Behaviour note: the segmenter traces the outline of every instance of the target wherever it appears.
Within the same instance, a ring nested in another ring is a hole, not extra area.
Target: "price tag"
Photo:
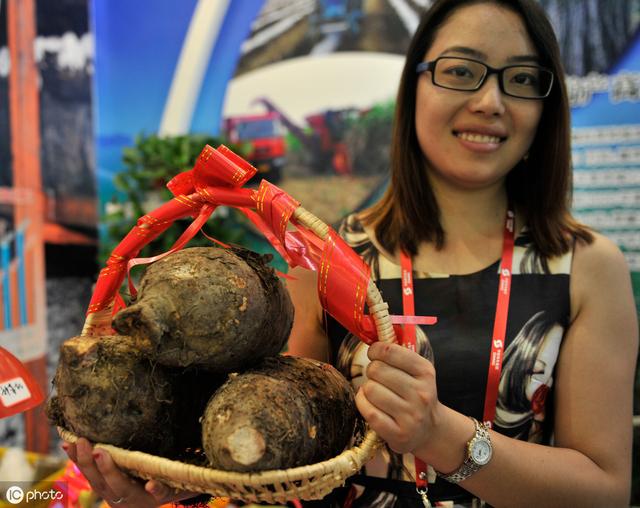
[[[0,400],[5,407],[10,407],[31,398],[31,394],[24,380],[20,377],[15,378],[0,382]]]

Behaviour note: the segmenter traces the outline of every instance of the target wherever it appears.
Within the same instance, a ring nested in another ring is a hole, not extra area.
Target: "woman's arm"
[[[579,246],[576,250],[571,284],[572,322],[564,338],[556,371],[555,447],[542,446],[506,437],[491,431],[494,454],[489,464],[463,482],[461,486],[495,506],[628,506],[630,489],[632,430],[632,397],[634,369],[638,350],[638,327],[628,268],[620,251],[604,237],[598,236],[593,244]],[[434,367],[413,353],[396,345],[375,344],[368,350],[372,361],[367,372],[369,379],[357,397],[358,407],[374,429],[398,452],[412,452],[441,471],[448,473],[458,468],[463,460],[465,443],[474,435],[474,426],[470,419],[438,403]]]
[[[317,292],[317,276],[316,272],[298,267],[293,269],[288,273],[295,279],[287,281],[287,288],[295,308],[294,321],[289,341],[287,353],[296,356],[310,358],[325,362],[329,362],[329,343],[322,324],[322,309]]]

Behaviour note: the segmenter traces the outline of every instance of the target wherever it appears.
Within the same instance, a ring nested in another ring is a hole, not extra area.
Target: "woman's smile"
[[[506,141],[507,137],[477,130],[454,130],[453,135],[457,137],[463,147],[473,152],[486,153],[494,152],[499,149],[504,141]]]

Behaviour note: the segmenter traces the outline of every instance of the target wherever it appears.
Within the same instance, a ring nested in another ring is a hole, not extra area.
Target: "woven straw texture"
[[[282,470],[265,471],[254,473],[237,473],[196,466],[136,451],[132,451],[106,444],[94,445],[108,451],[117,465],[137,477],[158,480],[174,488],[252,502],[283,503],[295,499],[313,500],[322,498],[336,488],[343,485],[348,477],[358,472],[373,456],[382,443],[374,431],[368,430],[354,445],[337,456],[319,463]],[[389,342],[395,341],[395,335],[388,311],[388,305],[384,302],[375,284],[370,279],[366,299],[369,311],[376,325],[379,340]],[[327,237],[330,227],[302,207],[298,207],[293,214],[296,219],[323,240]],[[111,306],[100,311],[88,314],[82,335],[95,335],[106,326],[110,326],[112,310]],[[63,440],[74,443],[79,437],[58,426],[58,432]]]

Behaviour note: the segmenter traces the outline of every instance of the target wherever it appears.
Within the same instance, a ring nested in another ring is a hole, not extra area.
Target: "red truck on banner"
[[[246,158],[259,170],[260,176],[275,184],[281,179],[282,169],[285,162],[285,138],[286,130],[281,120],[281,116],[278,112],[270,111],[265,113],[252,115],[236,116],[225,119],[224,124],[224,130],[228,137],[230,142],[240,146],[250,145],[245,153]]]
[[[285,137],[288,134],[297,139],[310,155],[314,171],[318,173],[332,171],[339,175],[351,173],[351,162],[343,137],[349,118],[358,116],[362,113],[354,109],[328,110],[305,117],[307,124],[304,128],[297,125],[280,109],[271,101],[265,98],[258,98],[253,102],[265,106],[266,112],[262,113],[229,117],[224,120],[223,129],[230,142],[237,145],[249,144],[244,155],[260,172],[262,177],[274,183],[278,182],[282,176],[282,170],[286,163],[287,149]]]

